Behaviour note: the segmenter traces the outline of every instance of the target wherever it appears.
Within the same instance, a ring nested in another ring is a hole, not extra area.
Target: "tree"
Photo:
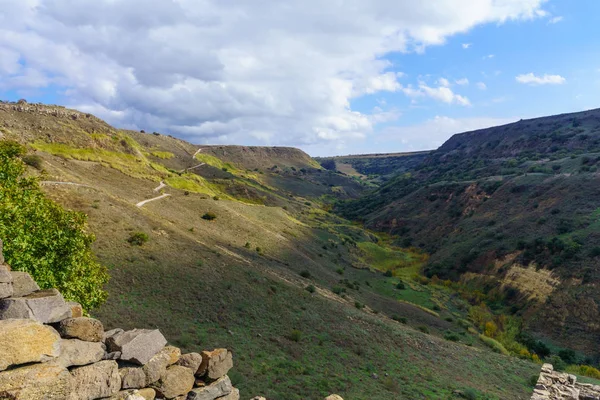
[[[96,261],[91,249],[95,237],[87,231],[87,218],[85,214],[66,210],[45,196],[40,189],[37,178],[24,176],[26,167],[21,159],[25,152],[25,148],[16,142],[0,141],[0,236],[4,243],[4,253],[7,263],[15,270],[29,272],[42,288],[58,288],[66,299],[79,302],[85,309],[91,309],[99,305],[106,299],[107,294],[102,287],[108,280],[107,270]]]

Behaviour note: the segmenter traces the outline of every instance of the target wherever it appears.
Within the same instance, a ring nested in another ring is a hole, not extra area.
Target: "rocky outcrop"
[[[84,317],[80,304],[66,301],[56,289],[41,290],[27,273],[11,271],[8,266],[0,264],[0,399],[21,400],[93,400],[97,399],[116,400],[151,400],[158,399],[197,400],[240,400],[240,392],[232,384],[227,374],[233,366],[233,355],[229,350],[220,348],[199,353],[181,354],[181,349],[169,345],[159,330],[136,329],[125,331],[121,329],[104,330],[103,324],[96,319]],[[326,400],[342,400],[340,396],[330,397]],[[254,400],[267,400],[255,396]],[[0,261],[2,256],[0,240]]]
[[[600,400],[600,386],[590,384],[578,383],[575,376],[570,374],[554,371],[552,364],[543,364],[542,369],[533,393],[531,400]]]

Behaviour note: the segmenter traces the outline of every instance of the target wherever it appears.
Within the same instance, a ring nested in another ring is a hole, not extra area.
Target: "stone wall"
[[[233,387],[227,373],[233,366],[233,354],[226,349],[183,354],[177,347],[167,345],[167,341],[159,330],[137,329],[126,331],[119,329],[105,330],[102,323],[96,319],[84,317],[80,304],[65,301],[57,289],[41,290],[29,274],[11,270],[2,257],[2,245],[0,240],[0,400],[91,400],[95,399],[116,400],[142,400],[165,399],[190,400],[240,400],[239,390]],[[331,395],[325,400],[344,400],[336,395]],[[260,396],[252,400],[266,400]]]
[[[596,385],[581,383],[577,382],[576,376],[570,374],[554,371],[552,364],[543,364],[541,372],[533,393],[531,400],[600,400],[600,386]]]
[[[14,111],[28,113],[53,116],[63,118],[69,118],[75,120],[81,118],[91,118],[98,119],[90,114],[84,113],[61,106],[55,105],[47,105],[40,103],[27,103],[26,101],[12,102],[4,102],[0,101],[0,110]]]

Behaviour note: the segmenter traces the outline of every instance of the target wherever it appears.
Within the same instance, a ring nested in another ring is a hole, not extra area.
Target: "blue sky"
[[[64,0],[0,0],[0,91],[0,99],[15,100],[24,97],[33,102],[56,103],[94,113],[117,127],[169,133],[200,144],[284,145],[301,147],[313,155],[406,151],[436,148],[454,133],[511,122],[515,120],[600,107],[600,24],[600,2],[593,0],[479,0],[438,0],[421,4],[406,0],[340,1],[325,4],[315,0],[280,2],[269,0],[260,3],[207,1],[203,8],[191,0],[158,0],[149,5],[140,0],[101,0],[86,4]]]

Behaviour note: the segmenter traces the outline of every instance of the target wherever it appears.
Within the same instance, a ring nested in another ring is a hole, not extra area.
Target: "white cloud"
[[[489,54],[483,57],[484,61],[486,59],[491,59],[495,57],[495,55],[493,54]]]
[[[384,129],[378,138],[379,141],[384,142],[389,146],[400,150],[426,150],[438,148],[442,144],[454,134],[501,125],[517,121],[520,118],[492,118],[488,117],[468,118],[453,118],[445,116],[437,116],[432,119],[425,121],[424,123],[410,126],[397,126]],[[399,142],[395,146],[393,142]]]
[[[483,82],[478,82],[476,85],[478,89],[482,90],[486,90],[487,89],[487,85]]]
[[[444,87],[449,87],[450,85],[450,83],[448,79],[441,77],[443,78],[438,79],[438,84]]]
[[[456,104],[464,106],[468,106],[471,104],[468,98],[454,93],[449,87],[441,86],[436,88],[430,87],[423,82],[420,82],[418,88],[414,88],[410,86],[403,89],[404,93],[409,97],[416,99],[422,97],[427,97],[449,104]]]
[[[561,22],[564,18],[561,16],[557,16],[553,17],[548,20],[548,24],[555,24]]]
[[[463,43],[462,46],[463,49],[469,49],[472,45],[472,43]]]
[[[469,84],[469,80],[466,78],[462,78],[455,81],[455,83],[459,85],[467,85]]]
[[[470,0],[440,0],[435,3],[404,0],[356,1],[351,8],[342,3],[305,0],[243,2],[210,0],[98,0],[94,1],[58,0],[0,0],[0,91],[57,88],[68,95],[68,104],[96,112],[118,126],[134,127],[174,134],[196,142],[211,142],[303,145],[365,137],[383,117],[351,110],[351,100],[366,94],[405,91],[385,54],[393,52],[406,53],[445,43],[449,37],[483,24],[543,17],[543,0],[495,0],[474,2]],[[427,96],[448,103],[467,105],[469,100],[444,87],[419,86],[417,96]]]
[[[559,75],[553,75],[545,74],[542,76],[537,76],[531,72],[527,74],[522,74],[515,77],[516,81],[520,83],[532,85],[558,84],[563,84],[567,81],[565,78]]]

